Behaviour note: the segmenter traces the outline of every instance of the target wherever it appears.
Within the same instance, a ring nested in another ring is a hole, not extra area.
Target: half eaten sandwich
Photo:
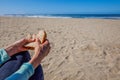
[[[33,34],[35,35],[28,34],[27,39],[32,39],[39,38],[41,42],[41,43],[45,43],[44,42],[47,37],[47,35],[45,31],[44,30],[40,30],[38,34],[37,35]],[[35,48],[35,42],[31,42],[33,43],[30,43],[24,46],[30,50],[34,50]]]

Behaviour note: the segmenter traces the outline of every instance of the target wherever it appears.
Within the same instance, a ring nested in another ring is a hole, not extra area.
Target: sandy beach
[[[29,33],[36,33],[40,30],[44,30],[47,32],[48,36],[47,36],[51,44],[51,49],[50,53],[41,63],[43,67],[45,80],[120,80],[120,20],[104,19],[73,19],[53,18],[35,18],[15,17],[0,17],[0,48],[2,48],[24,37]],[[33,54],[32,50],[31,52],[30,50],[31,54]]]

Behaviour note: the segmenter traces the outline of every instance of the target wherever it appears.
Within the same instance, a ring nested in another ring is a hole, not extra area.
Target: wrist
[[[37,68],[38,64],[39,65],[37,61],[34,59],[32,59],[28,62],[33,65],[34,69]]]
[[[5,50],[9,56],[13,56],[16,52],[17,53],[13,46],[9,46],[5,48]]]
[[[34,68],[37,68],[39,64],[40,64],[42,59],[38,57],[33,56],[31,60],[28,62],[33,65]]]

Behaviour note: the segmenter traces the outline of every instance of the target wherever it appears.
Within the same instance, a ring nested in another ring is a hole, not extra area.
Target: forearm
[[[29,63],[24,63],[20,68],[19,70],[18,70],[14,73],[5,79],[6,80],[27,80],[34,74],[34,70],[33,66]]]
[[[11,45],[9,47],[8,45],[5,49],[5,50],[9,56],[13,56],[16,52],[17,54],[17,49],[16,51],[15,46]]]

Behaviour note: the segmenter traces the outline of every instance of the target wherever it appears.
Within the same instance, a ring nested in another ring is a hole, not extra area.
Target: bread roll
[[[37,35],[33,34],[31,37],[30,33],[27,37],[28,39],[32,39],[39,38],[41,43],[45,43],[44,42],[47,36],[46,32],[44,30],[40,30],[38,34]],[[25,47],[30,50],[34,50],[35,46],[35,42],[33,42],[28,44],[25,46]]]

